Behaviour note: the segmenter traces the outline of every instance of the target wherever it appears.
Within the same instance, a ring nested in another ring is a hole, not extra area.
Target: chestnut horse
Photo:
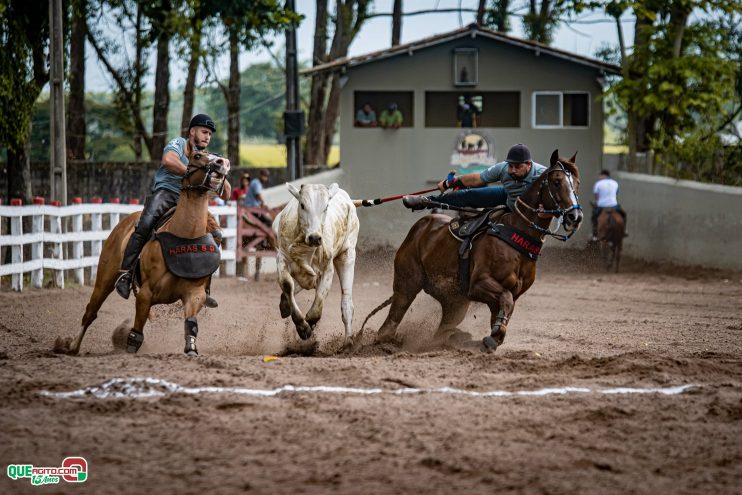
[[[603,208],[597,220],[597,236],[599,241],[601,256],[605,264],[606,271],[610,271],[613,268],[616,273],[618,273],[623,240],[625,231],[625,223],[623,218],[619,212],[613,208]]]
[[[144,341],[143,331],[151,306],[158,304],[169,304],[179,300],[183,302],[185,322],[185,354],[197,356],[196,339],[198,328],[196,316],[204,305],[210,275],[197,278],[181,278],[170,272],[166,265],[159,240],[155,239],[146,243],[142,250],[139,263],[141,276],[136,293],[136,312],[134,324],[127,338],[127,352],[136,352]],[[182,239],[195,239],[220,229],[218,225],[208,212],[208,201],[212,192],[229,197],[231,188],[225,179],[230,167],[229,161],[217,155],[202,151],[193,153],[182,181],[182,191],[173,216],[156,233],[167,232]],[[86,331],[96,318],[98,310],[114,288],[124,251],[141,213],[137,212],[130,215],[116,225],[102,247],[94,289],[82,319],[82,327],[76,339],[57,337],[54,351],[77,355]]]
[[[463,293],[457,282],[459,241],[450,234],[448,227],[451,217],[440,214],[429,214],[414,224],[395,255],[393,290],[392,297],[373,310],[366,320],[385,306],[392,304],[389,313],[378,333],[377,342],[394,340],[397,328],[416,295],[422,290],[434,297],[442,306],[442,318],[435,335],[435,342],[444,343],[471,336],[455,328],[464,318],[471,301],[485,303],[491,311],[490,335],[483,339],[484,350],[494,350],[503,342],[515,302],[534,282],[536,274],[536,261],[495,236],[487,234],[481,235],[474,240],[470,258],[470,276],[468,290]],[[504,214],[498,222],[516,229],[542,242],[547,234],[565,241],[579,228],[583,215],[577,199],[579,184],[579,172],[574,162],[576,155],[568,160],[559,157],[556,149],[551,157],[550,166],[516,202],[514,212]],[[560,235],[548,229],[554,217],[562,222],[568,235]]]

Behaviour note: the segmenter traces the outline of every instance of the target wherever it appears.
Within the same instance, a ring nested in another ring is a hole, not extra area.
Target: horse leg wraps
[[[185,346],[184,353],[190,355],[197,355],[198,353],[196,346],[196,339],[198,332],[198,325],[196,317],[186,317],[184,326],[185,334]]]
[[[143,333],[132,328],[129,333],[127,337],[127,353],[136,353],[139,349],[143,343],[144,338]]]
[[[491,334],[483,339],[483,343],[485,350],[494,351],[503,342],[505,335],[509,318],[505,316],[504,311],[500,309],[495,319],[495,321],[492,327]]]

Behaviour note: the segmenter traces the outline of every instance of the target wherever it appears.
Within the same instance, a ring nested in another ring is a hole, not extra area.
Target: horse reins
[[[575,202],[568,208],[561,208],[555,198],[548,184],[548,180],[543,180],[540,187],[542,191],[545,185],[552,202],[557,208],[553,209],[534,208],[524,202],[519,195],[515,204],[515,210],[525,221],[529,223],[529,226],[543,235],[548,235],[554,238],[562,241],[566,241],[574,235],[576,229],[566,235],[557,233],[563,222],[564,215],[573,210],[581,210],[574,187],[571,174],[565,167],[561,161],[557,160],[556,164],[560,167],[546,172],[545,175],[561,170],[567,177],[571,192],[574,196]],[[553,218],[557,218],[557,226],[553,231],[538,225],[523,213],[518,206],[520,204],[524,206],[536,215],[543,214],[549,215]]]

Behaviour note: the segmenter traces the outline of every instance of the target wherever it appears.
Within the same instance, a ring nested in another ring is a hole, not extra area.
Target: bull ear
[[[559,159],[559,154],[558,149],[555,149],[551,156],[550,161],[550,166],[553,167],[554,167]]]
[[[287,182],[286,185],[290,193],[298,200],[300,199],[300,193],[298,189],[292,184]]]
[[[329,193],[329,197],[330,199],[338,192],[339,188],[338,184],[336,183],[332,183],[329,187],[328,189]]]
[[[573,164],[577,163],[576,162],[577,151],[575,151],[574,155],[571,157],[569,161]]]

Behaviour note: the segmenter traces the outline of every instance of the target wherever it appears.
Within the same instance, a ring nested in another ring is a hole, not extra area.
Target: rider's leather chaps
[[[149,239],[156,223],[162,215],[177,204],[179,196],[176,192],[165,189],[158,189],[151,195],[146,198],[142,214],[127,244],[122,261],[122,270],[132,270],[137,259],[144,245]]]

